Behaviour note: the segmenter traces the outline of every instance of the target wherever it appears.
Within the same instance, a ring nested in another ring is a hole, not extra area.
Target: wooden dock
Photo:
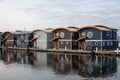
[[[4,48],[1,47],[1,49],[5,49],[14,50],[19,50],[32,51],[36,51],[45,52],[49,52],[62,53],[67,53],[67,54],[71,53],[75,54],[73,53],[78,54],[93,54],[91,51],[75,50],[73,50],[65,49],[67,50],[63,49],[45,49],[31,48],[23,48],[13,47],[15,48],[11,47],[6,48],[2,47]],[[100,51],[96,52],[94,51],[95,56],[96,55],[107,55],[120,56],[120,52],[117,53],[116,51]]]

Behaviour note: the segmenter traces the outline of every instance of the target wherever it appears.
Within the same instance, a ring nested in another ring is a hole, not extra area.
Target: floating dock
[[[1,47],[1,49],[15,50],[21,50],[30,51],[34,51],[47,52],[61,53],[66,53],[69,54],[70,53],[75,54],[73,53],[78,54],[93,54],[94,53],[96,55],[107,55],[120,56],[120,51],[96,51],[98,52],[94,51],[95,52],[89,51],[77,50],[73,50],[65,49],[67,50],[63,49],[45,49],[31,48],[24,48],[12,47],[4,48],[6,47]]]

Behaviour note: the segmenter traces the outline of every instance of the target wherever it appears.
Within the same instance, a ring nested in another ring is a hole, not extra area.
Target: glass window
[[[56,33],[56,36],[59,36],[59,33]]]
[[[105,46],[105,42],[103,42],[103,46]]]
[[[111,40],[111,45],[112,47],[113,43]]]
[[[109,46],[109,42],[107,42],[107,46]]]
[[[61,41],[62,46],[63,45],[63,41]]]
[[[106,36],[109,36],[110,35],[109,32],[106,32]]]
[[[66,41],[66,45],[70,44],[68,43],[70,42]]]

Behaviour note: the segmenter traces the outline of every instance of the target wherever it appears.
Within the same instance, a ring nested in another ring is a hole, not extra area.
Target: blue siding
[[[105,40],[111,40],[112,38],[112,33],[109,31],[103,31],[102,34],[102,39]]]
[[[87,40],[100,40],[101,38],[101,32],[95,29],[87,29],[83,30],[80,32],[84,32],[86,33]],[[88,38],[87,35],[87,34],[90,30],[91,31],[93,32],[93,37],[92,38]],[[81,38],[82,37],[81,33],[79,34]]]

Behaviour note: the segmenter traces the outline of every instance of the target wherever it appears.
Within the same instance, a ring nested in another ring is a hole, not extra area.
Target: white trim
[[[6,40],[9,41],[15,41],[13,40]]]
[[[67,39],[59,39],[59,41],[71,41],[73,40]]]

